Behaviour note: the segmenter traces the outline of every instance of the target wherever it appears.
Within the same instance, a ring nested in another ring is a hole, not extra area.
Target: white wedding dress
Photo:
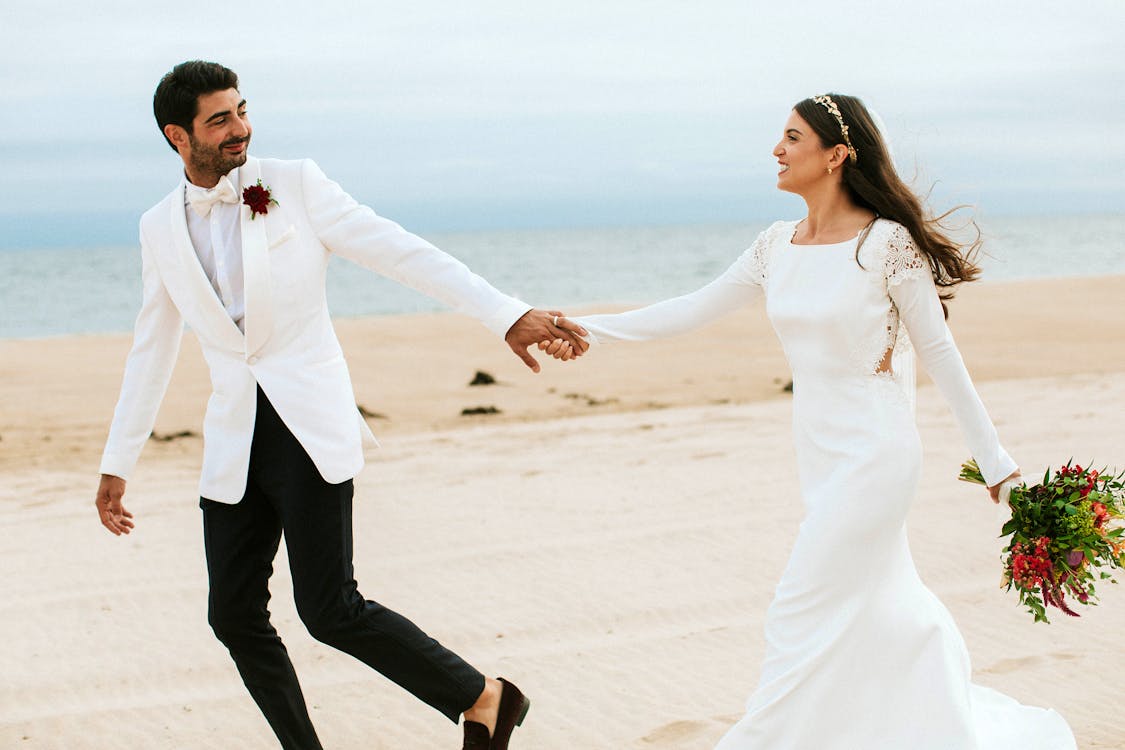
[[[913,349],[947,400],[988,483],[999,483],[1017,467],[1001,445],[948,330],[927,261],[918,253],[908,232],[898,223],[878,219],[856,253],[857,240],[827,245],[793,245],[796,222],[776,222],[718,279],[694,293],[625,313],[577,318],[597,342],[647,339],[685,332],[762,296],[791,368],[794,382],[793,419],[799,478],[806,514],[765,622],[767,648],[757,689],[749,699],[745,716],[719,741],[719,750],[1074,750],[1075,740],[1065,721],[1054,711],[1025,706],[998,692],[971,684],[968,651],[948,611],[918,577],[907,543],[905,520],[918,483],[922,453],[913,412]],[[878,370],[889,350],[892,374]]]

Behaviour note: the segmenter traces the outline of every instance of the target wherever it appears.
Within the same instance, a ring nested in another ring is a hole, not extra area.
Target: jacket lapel
[[[242,333],[227,312],[205,273],[190,239],[185,211],[185,184],[183,180],[171,195],[170,218],[173,241],[188,287],[207,326],[208,330],[225,339],[228,345],[237,350],[243,349],[243,338]]]
[[[244,322],[246,341],[246,354],[250,355],[260,350],[269,338],[273,326],[270,275],[265,215],[255,219],[249,206],[244,203],[240,205],[240,226],[243,262],[245,307]],[[240,183],[238,190],[240,197],[244,188],[256,184],[261,177],[260,161],[249,157],[239,171]]]

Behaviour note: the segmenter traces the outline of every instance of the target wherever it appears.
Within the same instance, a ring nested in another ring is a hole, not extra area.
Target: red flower
[[[1014,545],[1011,566],[1012,578],[1018,583],[1028,588],[1034,588],[1051,579],[1052,566],[1047,547],[1050,541],[1047,537],[1041,537],[1035,541],[1034,551],[1026,545],[1018,544]]]
[[[1109,514],[1106,505],[1100,502],[1095,502],[1091,504],[1091,510],[1095,516],[1094,528],[1102,528],[1109,519]]]
[[[250,207],[252,220],[259,214],[267,215],[270,204],[278,205],[278,202],[272,198],[271,192],[269,186],[263,186],[260,178],[255,185],[247,187],[243,191],[243,203]]]

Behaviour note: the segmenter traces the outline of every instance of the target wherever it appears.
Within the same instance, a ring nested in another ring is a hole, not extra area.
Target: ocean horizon
[[[641,304],[692,291],[720,275],[770,222],[761,221],[735,224],[504,230],[422,233],[431,243],[454,255],[501,290],[541,307],[562,308],[603,304]],[[129,332],[140,304],[140,260],[138,246],[113,246],[0,250],[0,338],[35,338],[81,334]],[[1125,274],[1125,214],[978,217],[985,248],[980,260],[986,281]],[[341,259],[333,259],[329,269],[329,305],[334,318],[441,311],[447,308],[432,299]]]

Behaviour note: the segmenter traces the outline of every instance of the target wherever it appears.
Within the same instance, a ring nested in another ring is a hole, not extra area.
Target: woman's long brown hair
[[[982,243],[979,230],[974,221],[975,236],[971,242],[960,244],[949,236],[949,229],[944,223],[957,208],[932,217],[923,202],[898,176],[883,138],[862,101],[855,97],[833,93],[827,95],[835,102],[848,129],[848,137],[857,154],[856,163],[847,158],[842,166],[843,183],[855,203],[871,210],[879,217],[898,222],[908,230],[918,249],[928,260],[943,308],[948,316],[945,301],[953,297],[953,288],[959,283],[973,281],[979,277],[981,268],[974,262]],[[809,98],[797,103],[793,109],[811,126],[825,146],[847,145],[839,123],[826,107]]]

